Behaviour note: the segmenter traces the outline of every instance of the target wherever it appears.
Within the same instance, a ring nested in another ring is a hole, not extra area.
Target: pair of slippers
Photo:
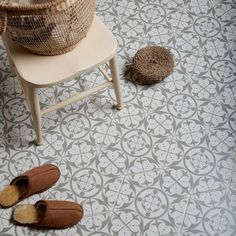
[[[67,228],[72,226],[76,224],[80,221],[83,216],[83,208],[79,204],[72,202],[68,201],[46,200],[41,200],[32,205],[21,205],[17,206],[13,212],[13,220],[18,223],[23,225],[43,227],[50,228]],[[45,191],[51,187],[56,183],[60,176],[60,170],[55,166],[51,164],[47,164],[32,169],[23,173],[11,181],[10,185],[5,187],[0,193],[0,207],[7,208],[12,206],[26,198],[34,194],[39,193]]]

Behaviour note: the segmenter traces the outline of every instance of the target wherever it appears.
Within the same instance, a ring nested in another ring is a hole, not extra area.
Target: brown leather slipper
[[[60,176],[60,170],[55,166],[51,164],[47,164],[32,169],[23,173],[11,181],[10,185],[6,187],[1,191],[0,192],[0,206],[4,207],[5,208],[13,206],[13,205],[27,197],[28,197],[36,193],[39,193],[44,191],[48,189],[56,183]]]
[[[37,227],[56,228],[67,228],[72,226],[78,223],[82,219],[83,215],[83,208],[79,204],[72,202],[68,201],[46,200],[42,200],[37,202],[33,205],[21,205],[17,206],[13,213],[13,220],[20,224]]]

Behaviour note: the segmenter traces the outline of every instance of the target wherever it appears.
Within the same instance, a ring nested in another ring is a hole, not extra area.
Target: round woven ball
[[[173,71],[174,65],[174,59],[172,53],[168,49],[158,46],[148,46],[139,50],[136,54],[133,60],[133,65],[132,63],[131,69],[132,73],[131,80],[139,84],[146,85],[151,85],[163,80],[164,79],[170,75]]]

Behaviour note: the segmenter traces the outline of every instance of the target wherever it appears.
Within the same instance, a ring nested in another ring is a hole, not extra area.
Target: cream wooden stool
[[[122,109],[122,99],[121,95],[116,52],[117,47],[117,43],[116,39],[103,23],[102,23],[96,15],[90,30],[85,39],[82,40],[75,49],[68,53],[56,56],[43,56],[32,54],[23,48],[15,44],[5,35],[3,35],[3,40],[7,53],[11,68],[15,73],[19,79],[22,86],[23,91],[32,114],[33,122],[36,134],[36,144],[39,145],[42,143],[41,116],[45,114],[84,98],[110,86],[114,85],[114,88],[117,100],[116,109]],[[97,67],[108,81],[104,83],[77,94],[60,103],[47,107],[41,110],[38,97],[37,88],[41,88],[51,86],[71,79],[84,73],[88,72]],[[112,78],[109,77],[105,70],[100,67],[105,63],[110,67]]]

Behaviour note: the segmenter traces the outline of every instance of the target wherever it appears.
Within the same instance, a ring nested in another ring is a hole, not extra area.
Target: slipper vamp
[[[23,179],[27,180],[27,184],[26,188],[22,193],[20,197],[19,201],[23,199],[36,193],[39,193],[44,191],[48,189],[54,185],[60,177],[60,173],[59,169],[55,166],[51,164],[47,164],[32,169],[23,173],[22,174],[11,181],[11,185],[14,184],[18,185],[17,184],[18,181]]]
[[[41,206],[45,207],[44,213],[42,215],[41,213],[41,218],[39,222],[35,225],[42,227],[53,228],[65,228],[70,227],[78,223],[81,219],[83,215],[83,210],[80,204],[68,201],[60,201],[49,200],[45,201],[40,201],[35,204],[35,205],[39,210]]]

